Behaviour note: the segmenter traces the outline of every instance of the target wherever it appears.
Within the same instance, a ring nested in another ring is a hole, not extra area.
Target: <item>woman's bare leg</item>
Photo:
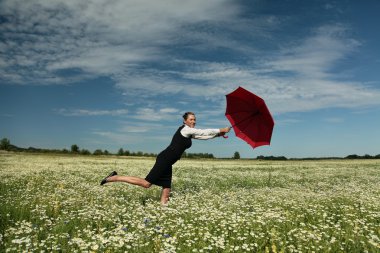
[[[169,200],[171,189],[172,188],[164,188],[162,189],[161,198],[161,205],[167,205],[167,204]]]
[[[130,176],[126,176],[114,175],[116,176],[112,176],[107,179],[107,182],[123,182],[131,184],[140,186],[145,188],[149,188],[152,184],[146,180],[142,178]]]
[[[112,182],[123,182],[131,184],[140,186],[146,188],[152,187],[151,186],[152,184],[146,180],[142,178],[131,176],[125,176],[115,175],[107,178],[106,181],[107,183]],[[168,202],[170,197],[171,188],[162,188],[161,199],[161,205],[167,205]]]

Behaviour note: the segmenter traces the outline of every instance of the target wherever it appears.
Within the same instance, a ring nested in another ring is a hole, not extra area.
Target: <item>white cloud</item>
[[[144,0],[137,1],[133,0],[126,1],[118,0],[112,2],[99,0],[88,1],[36,0],[31,1],[9,0],[0,2],[0,15],[5,17],[6,22],[1,26],[0,31],[6,40],[0,44],[0,49],[2,54],[1,65],[6,65],[0,72],[0,78],[9,82],[27,84],[51,84],[73,81],[65,77],[64,79],[55,71],[63,69],[80,69],[88,74],[103,75],[110,75],[117,80],[117,76],[143,62],[166,58],[164,47],[171,45],[173,40],[181,31],[183,26],[205,22],[219,21],[231,18],[238,12],[237,7],[228,1],[184,1],[167,0],[155,2]],[[81,74],[82,79],[89,76]]]
[[[330,107],[344,107],[349,108],[378,105],[380,100],[380,92],[361,83],[349,80],[337,71],[338,64],[360,47],[360,43],[347,35],[347,27],[341,24],[320,26],[307,38],[299,38],[291,44],[287,42],[275,44],[283,49],[276,51],[260,51],[254,43],[236,39],[233,34],[248,35],[252,38],[265,38],[271,41],[271,31],[280,27],[283,20],[275,16],[254,17],[249,20],[238,16],[242,11],[234,1],[203,0],[185,1],[166,0],[162,1],[134,0],[116,0],[111,2],[99,0],[86,1],[40,0],[25,1],[19,0],[0,1],[0,15],[5,18],[0,30],[4,39],[0,44],[0,81],[25,84],[62,84],[99,76],[107,76],[113,79],[118,87],[126,96],[152,102],[132,116],[136,119],[148,121],[158,121],[166,117],[177,117],[175,109],[155,109],[155,105],[162,102],[160,96],[166,94],[210,101],[223,110],[225,95],[240,85],[264,98],[274,114],[290,112],[315,110]],[[244,63],[237,61],[214,62],[206,60],[201,61],[174,51],[177,46],[182,50],[187,49],[200,53],[221,47],[227,52],[236,52],[245,59]],[[69,116],[90,115],[124,115],[126,111],[89,110],[83,109],[74,110],[60,109],[59,113]]]
[[[163,108],[159,110],[161,113],[177,113],[179,110],[175,108]]]
[[[361,83],[352,81],[347,81],[345,76],[340,75],[338,71],[332,71],[340,61],[355,51],[360,45],[360,43],[346,36],[346,28],[340,24],[333,26],[324,26],[319,28],[314,35],[306,39],[299,45],[285,50],[276,58],[266,62],[266,68],[268,79],[273,81],[272,86],[274,89],[274,94],[267,93],[273,107],[276,112],[300,111],[307,111],[330,107],[339,107],[352,108],[379,104],[380,95],[380,91],[372,89]],[[282,74],[280,78],[270,78],[278,73]]]
[[[280,119],[275,121],[276,125],[290,125],[295,124],[302,123],[302,120],[294,118],[286,118],[284,119]]]
[[[156,133],[159,128],[161,133],[164,126],[163,124],[155,122],[142,122],[133,120],[129,120],[127,121],[122,122],[118,125],[120,125],[119,129],[117,129],[117,132],[122,133],[137,133],[135,134],[144,133]]]
[[[146,121],[159,121],[163,120],[167,121],[171,119],[175,119],[180,117],[178,117],[179,112],[178,109],[172,108],[153,109],[151,108],[138,108],[135,115],[132,115],[133,118]]]
[[[57,109],[59,110],[54,110],[59,114],[60,114],[64,116],[120,116],[128,114],[128,110],[127,109],[107,110],[96,110],[78,109]]]
[[[222,106],[220,99],[224,99],[224,95],[240,85],[263,97],[268,102],[270,110],[276,114],[289,112],[308,111],[331,107],[353,108],[380,104],[380,92],[362,83],[347,80],[346,76],[333,69],[337,67],[339,62],[343,60],[358,49],[360,43],[350,38],[346,34],[347,28],[340,24],[320,27],[310,36],[298,42],[300,45],[294,45],[279,52],[276,57],[269,58],[261,55],[258,60],[262,64],[253,66],[230,63],[222,63],[191,61],[184,61],[188,67],[186,71],[176,74],[186,79],[192,79],[196,83],[206,82],[206,85],[183,85],[181,91],[188,95],[195,96],[201,96],[207,99],[217,99]]]
[[[93,131],[92,134],[103,138],[108,142],[112,142],[113,144],[124,145],[128,143],[129,145],[132,144],[139,143],[137,142],[141,141],[141,136],[135,135],[131,135],[127,133],[114,132],[102,131]]]
[[[157,145],[157,141],[162,142],[162,141],[167,142],[171,137],[172,133],[170,131],[169,135],[163,130],[167,129],[161,124],[157,123],[149,123],[145,122],[143,123],[133,121],[123,122],[119,128],[114,131],[102,131],[96,130],[92,131],[92,134],[102,138],[102,142],[105,143],[114,145],[115,144],[122,145],[120,146],[129,145],[127,146],[138,144],[148,145],[150,150],[155,149],[155,147],[152,147]],[[152,142],[156,143],[152,146]],[[100,141],[98,138],[95,140]]]
[[[346,28],[341,25],[331,25],[318,28],[315,34],[301,42],[299,46],[292,47],[283,51],[280,57],[273,61],[268,63],[272,71],[285,71],[293,73],[300,76],[319,78],[324,78],[332,76],[328,72],[337,62],[345,57],[357,48],[361,44],[357,41],[346,37],[345,32]]]
[[[345,120],[343,118],[335,117],[331,117],[329,118],[325,118],[324,121],[330,123],[344,123]]]

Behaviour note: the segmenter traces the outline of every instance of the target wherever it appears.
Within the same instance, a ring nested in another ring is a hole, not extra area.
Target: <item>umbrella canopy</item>
[[[232,125],[232,126],[237,137],[241,138],[254,148],[264,145],[270,145],[271,138],[274,125],[274,121],[263,99],[256,95],[241,87],[239,87],[231,93],[226,95],[227,106],[225,115]]]

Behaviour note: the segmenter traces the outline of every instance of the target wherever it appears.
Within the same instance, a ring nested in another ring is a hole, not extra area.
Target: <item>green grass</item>
[[[1,174],[0,189],[0,252],[41,252],[194,252],[380,252],[380,161],[374,160],[278,161],[232,160],[181,160],[174,167],[172,197],[168,207],[159,206],[160,187],[145,189],[121,183],[99,186],[99,181],[112,170],[117,170],[119,174],[124,174],[145,177],[155,161],[151,158],[93,157],[16,154],[0,154],[0,170]]]

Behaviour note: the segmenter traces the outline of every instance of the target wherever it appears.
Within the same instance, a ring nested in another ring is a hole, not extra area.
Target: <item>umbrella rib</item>
[[[247,124],[247,126],[241,129],[240,132],[244,132],[249,126],[249,124]],[[252,121],[254,121],[254,118],[250,117],[252,118],[249,118],[249,123]]]
[[[252,120],[254,116],[258,115],[259,113],[260,115],[260,111],[255,111],[257,112],[253,113],[244,119],[240,121],[237,123],[236,123],[233,125],[231,126],[233,127],[245,121],[250,119]]]

